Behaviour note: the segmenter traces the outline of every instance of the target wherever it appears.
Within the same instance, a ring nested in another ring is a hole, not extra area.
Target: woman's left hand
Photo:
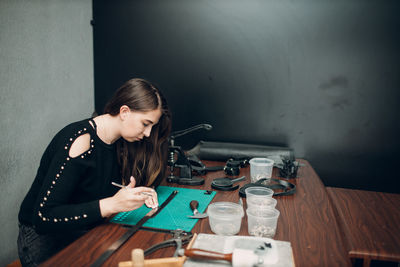
[[[146,196],[149,192],[151,194],[147,196],[149,197],[145,200],[145,205],[150,208],[158,208],[158,199],[156,191],[153,188],[152,191],[146,191]]]

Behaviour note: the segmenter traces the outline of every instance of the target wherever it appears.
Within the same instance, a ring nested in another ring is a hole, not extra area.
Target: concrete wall
[[[88,0],[54,0],[50,1],[40,0],[0,0],[0,134],[1,138],[0,147],[0,212],[1,216],[0,245],[0,266],[4,266],[17,258],[16,242],[18,230],[17,216],[20,205],[34,178],[41,155],[54,134],[67,123],[88,117],[94,109],[93,60],[93,41],[90,21],[92,17],[92,2]]]

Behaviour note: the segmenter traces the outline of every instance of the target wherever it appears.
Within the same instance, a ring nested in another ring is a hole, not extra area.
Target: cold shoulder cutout
[[[83,154],[89,150],[90,148],[90,144],[91,138],[89,133],[86,133],[76,138],[71,145],[70,149],[69,150],[69,155],[71,158],[75,158]]]

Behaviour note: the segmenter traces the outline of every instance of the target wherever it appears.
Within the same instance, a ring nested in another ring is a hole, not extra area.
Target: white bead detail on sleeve
[[[66,167],[68,162],[70,161],[70,157],[66,157],[66,162],[63,162],[58,173],[55,175],[54,179],[51,183],[50,190],[49,188],[46,192],[46,196],[43,197],[43,201],[39,204],[40,208],[38,212],[38,216],[43,220],[41,221],[46,221],[50,222],[51,221],[55,223],[62,222],[68,222],[73,220],[77,220],[85,218],[89,217],[88,216],[87,214],[84,214],[72,216],[68,218],[67,217],[61,218],[49,218],[44,216],[41,208],[44,208],[48,199],[49,198],[51,193],[51,189],[53,189],[53,185],[56,185],[58,178],[59,180],[62,176],[61,175]],[[83,128],[83,130],[79,130],[78,132],[74,134],[74,138],[69,138],[70,142],[66,144],[64,148],[65,150],[69,150],[70,147],[77,137],[78,138],[81,134],[85,134],[87,132],[87,128]],[[94,149],[93,139],[90,140],[91,144],[91,145],[89,150],[80,155],[80,158],[84,159],[87,156],[92,153],[93,147]]]

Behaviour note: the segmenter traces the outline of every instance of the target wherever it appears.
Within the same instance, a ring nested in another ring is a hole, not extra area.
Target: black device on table
[[[175,138],[189,133],[200,129],[211,130],[212,126],[209,124],[199,124],[184,130],[176,131],[171,134],[169,138],[169,154],[168,165],[170,169],[170,174],[167,178],[167,182],[180,184],[185,185],[200,185],[204,184],[204,178],[196,176],[193,176],[192,172],[194,168],[193,167],[190,161],[180,146],[175,146]],[[175,168],[180,168],[179,176],[174,175]],[[200,161],[198,161],[200,165],[197,170],[201,170],[203,167]]]
[[[168,165],[170,169],[170,174],[167,178],[167,182],[185,185],[200,185],[204,184],[204,178],[192,175],[195,174],[204,175],[209,171],[217,171],[224,170],[226,174],[234,176],[239,174],[239,169],[248,163],[248,159],[235,159],[231,158],[227,161],[225,166],[218,166],[206,167],[196,155],[186,155],[180,146],[175,145],[175,138],[200,129],[212,130],[212,126],[209,124],[199,124],[184,130],[173,132],[169,138],[169,152]],[[220,184],[221,181],[217,179],[212,186],[215,189],[229,191],[237,189],[239,186],[233,186],[232,181],[228,187],[225,182],[224,186]],[[174,175],[175,168],[180,168],[179,175],[180,176]],[[228,180],[230,178],[226,178],[224,181]]]

